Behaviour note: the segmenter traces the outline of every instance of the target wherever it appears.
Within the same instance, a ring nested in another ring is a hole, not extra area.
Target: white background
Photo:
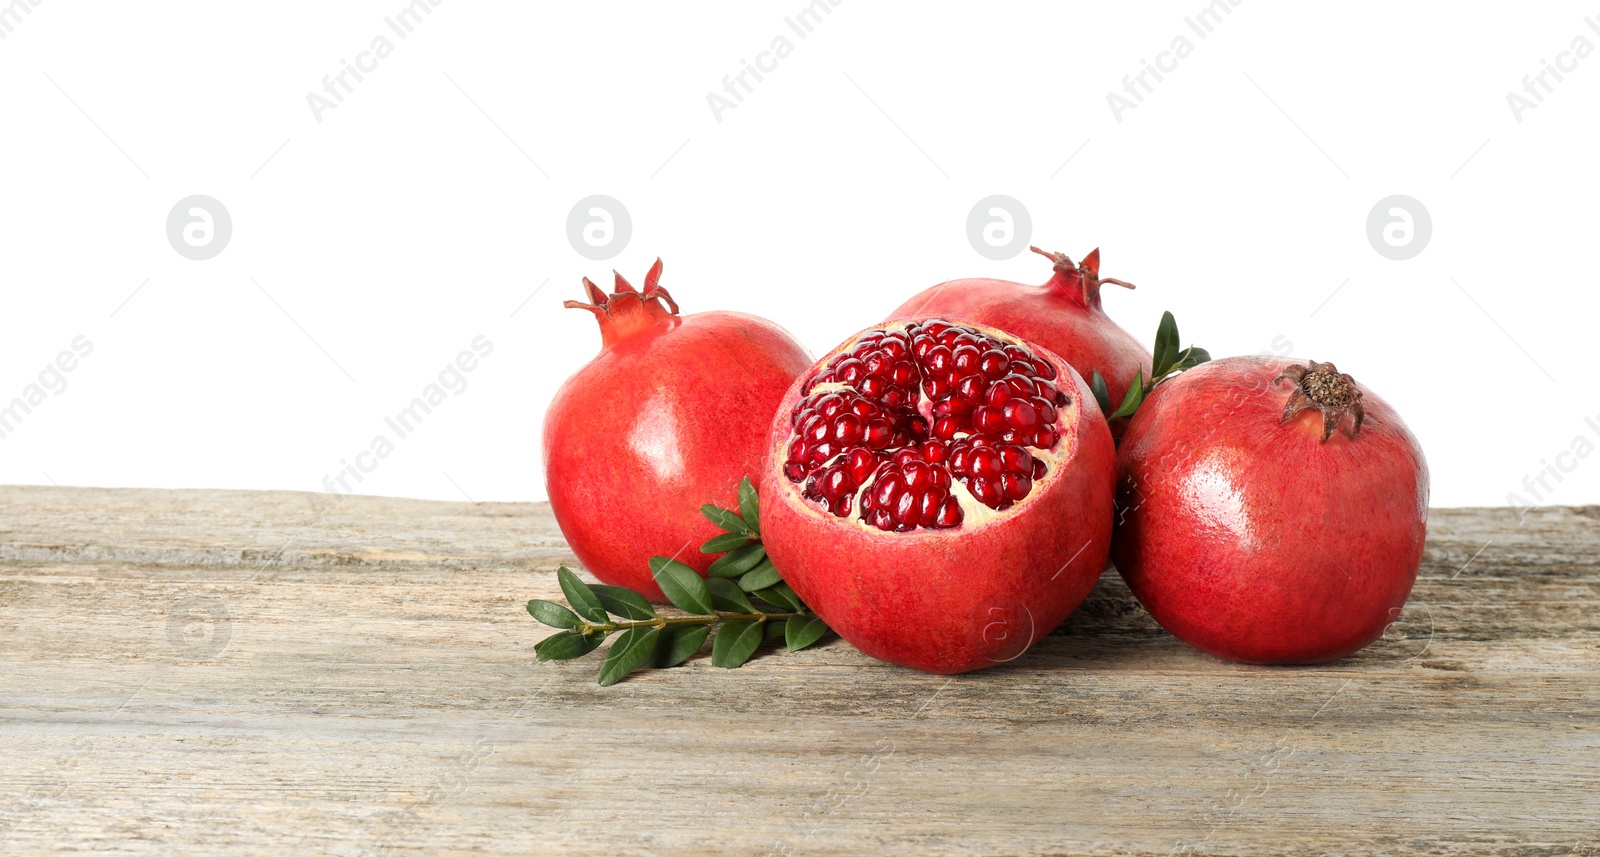
[[[1204,40],[1183,23],[1206,4],[891,4],[844,0],[802,41],[783,24],[804,3],[542,4],[445,0],[403,41],[383,24],[404,2],[132,3],[37,1],[0,42],[5,131],[0,136],[0,405],[17,395],[78,335],[95,345],[67,382],[0,442],[0,483],[318,490],[478,334],[490,338],[495,353],[360,486],[360,492],[458,499],[542,500],[539,423],[554,389],[599,348],[589,315],[560,308],[586,274],[604,283],[615,266],[637,281],[657,254],[684,310],[735,309],[775,318],[818,354],[927,286],[950,277],[988,275],[1042,283],[1048,266],[1032,254],[991,262],[968,245],[965,219],[978,198],[1006,193],[1028,206],[1035,242],[1077,256],[1102,246],[1104,273],[1141,284],[1105,295],[1110,314],[1144,341],[1168,308],[1190,340],[1220,355],[1274,351],[1338,363],[1399,409],[1430,457],[1436,505],[1503,505],[1512,492],[1556,504],[1600,502],[1600,456],[1559,458],[1572,470],[1538,499],[1523,484],[1582,437],[1600,445],[1594,380],[1596,116],[1600,55],[1585,58],[1518,123],[1505,97],[1581,36],[1600,46],[1595,4],[1549,2],[1496,14],[1443,5],[1242,3]],[[169,246],[163,226],[174,202],[193,193],[214,196],[232,213],[233,239],[216,259],[191,262]],[[1398,263],[1376,253],[1364,233],[1369,209],[1389,194],[1413,195],[1432,212],[1433,238],[1419,257]],[[633,238],[614,260],[589,261],[567,242],[565,222],[574,202],[593,193],[615,196],[632,212]],[[318,123],[306,98],[383,32],[395,51]],[[781,34],[795,50],[718,123],[706,97]],[[1106,97],[1182,33],[1195,49],[1118,123]]]

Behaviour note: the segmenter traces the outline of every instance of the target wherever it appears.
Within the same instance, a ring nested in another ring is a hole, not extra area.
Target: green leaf
[[[768,588],[783,581],[781,576],[769,560],[763,560],[763,562],[738,579],[739,587],[747,592],[751,592]]]
[[[712,613],[711,596],[704,579],[692,568],[681,562],[662,556],[655,556],[648,561],[655,581],[672,604],[687,612],[704,615]]]
[[[582,656],[594,650],[606,637],[606,633],[598,632],[586,636],[576,631],[561,631],[544,639],[534,646],[538,662],[572,659]]]
[[[1109,392],[1105,380],[1098,370],[1092,372],[1091,389],[1103,415],[1109,415],[1111,411]]]
[[[736,577],[752,569],[766,559],[765,547],[757,542],[729,552],[714,562],[709,569],[710,575],[716,577]]]
[[[656,618],[657,614],[646,599],[633,590],[618,586],[595,584],[588,586],[607,612],[623,618],[636,621]]]
[[[579,623],[579,616],[564,606],[551,601],[535,599],[528,602],[527,609],[534,619],[544,624],[559,628],[571,629],[576,627]]]
[[[715,525],[731,533],[743,533],[755,536],[755,532],[738,513],[709,504],[701,506],[702,514]]]
[[[580,616],[592,622],[602,623],[607,620],[607,612],[599,600],[584,582],[570,570],[563,566],[558,568],[557,575],[560,586],[572,609]]]
[[[1178,342],[1179,338],[1176,322],[1172,313],[1168,311],[1163,313],[1157,332],[1153,352],[1153,378],[1163,377],[1177,362],[1179,358]]]
[[[709,540],[702,545],[701,552],[707,554],[721,553],[741,547],[749,543],[753,537],[746,533],[725,533]]]
[[[1143,400],[1144,386],[1142,372],[1137,372],[1121,404],[1116,411],[1107,418],[1112,419],[1130,416],[1135,412]]]
[[[812,645],[824,635],[828,629],[825,623],[818,617],[814,615],[790,617],[785,624],[785,633],[787,649],[791,651],[798,651]]]
[[[739,488],[739,502],[741,517],[750,529],[759,537],[759,511],[757,491],[747,476],[742,479]]]
[[[712,578],[707,581],[710,594],[712,605],[716,610],[735,613],[749,613],[756,612],[754,607],[745,594],[733,580],[721,578]]]
[[[678,666],[696,653],[703,645],[711,630],[711,626],[704,624],[669,626],[662,630],[662,640],[657,646],[653,665],[662,668]]]
[[[780,640],[785,638],[786,634],[786,623],[777,621],[768,621],[763,623],[764,627],[763,632],[764,641]]]
[[[786,584],[781,582],[775,585],[755,591],[751,594],[787,611],[803,609],[803,603],[796,593]]]
[[[763,638],[763,623],[755,620],[730,620],[721,625],[713,642],[712,657],[713,666],[724,668],[737,668],[747,662],[759,646]]]
[[[1194,346],[1186,350],[1176,366],[1180,370],[1194,367],[1210,361],[1211,357],[1206,349]]]
[[[598,682],[600,686],[611,686],[636,669],[644,665],[651,657],[660,638],[660,629],[653,627],[636,627],[628,629],[617,637],[599,671]]]

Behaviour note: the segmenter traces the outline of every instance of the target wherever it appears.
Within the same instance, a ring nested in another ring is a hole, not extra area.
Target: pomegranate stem
[[[814,615],[808,612],[789,612],[767,613],[758,611],[747,613],[731,613],[718,611],[710,615],[695,615],[679,617],[657,617],[653,619],[634,621],[615,621],[603,623],[594,623],[581,620],[573,630],[585,635],[600,632],[609,633],[615,631],[639,627],[663,628],[678,625],[710,625],[732,620],[751,620],[761,622],[783,620],[794,617]]]

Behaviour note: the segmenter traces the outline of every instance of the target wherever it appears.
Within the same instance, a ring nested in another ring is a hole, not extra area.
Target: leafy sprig
[[[1147,379],[1141,368],[1137,368],[1120,405],[1112,411],[1110,397],[1105,380],[1098,371],[1093,371],[1090,383],[1092,392],[1108,421],[1132,416],[1155,386],[1175,374],[1210,361],[1211,357],[1206,349],[1194,345],[1180,350],[1177,324],[1172,312],[1164,312],[1157,331],[1153,351],[1152,372]]]
[[[609,687],[640,667],[673,667],[686,662],[712,637],[711,662],[716,667],[736,668],[748,662],[764,641],[782,639],[791,652],[813,645],[829,630],[782,579],[760,542],[758,497],[749,479],[742,480],[739,489],[739,512],[707,504],[701,514],[726,532],[704,543],[702,553],[725,553],[711,565],[707,579],[686,564],[662,555],[649,559],[652,576],[671,604],[690,616],[662,616],[642,595],[623,587],[585,583],[563,565],[556,572],[567,605],[540,599],[528,601],[527,610],[536,621],[562,630],[534,645],[539,662],[577,658],[596,650],[605,639],[616,634],[598,673],[598,684]]]

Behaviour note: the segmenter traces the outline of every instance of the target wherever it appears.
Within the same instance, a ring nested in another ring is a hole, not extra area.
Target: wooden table
[[[1600,855],[1600,509],[1546,509],[1519,521],[1510,510],[1435,510],[1421,578],[1404,617],[1381,642],[1335,666],[1297,669],[1240,667],[1199,654],[1160,631],[1111,572],[1063,628],[1011,665],[953,678],[924,675],[869,660],[836,638],[803,653],[765,655],[736,672],[712,668],[704,656],[675,671],[645,671],[608,690],[594,685],[598,658],[535,665],[531,646],[547,632],[523,611],[529,597],[559,597],[552,569],[572,559],[544,504],[454,503],[273,493],[13,487],[0,492],[0,855],[77,851],[158,854],[756,854],[921,853],[998,854],[1378,853]]]

